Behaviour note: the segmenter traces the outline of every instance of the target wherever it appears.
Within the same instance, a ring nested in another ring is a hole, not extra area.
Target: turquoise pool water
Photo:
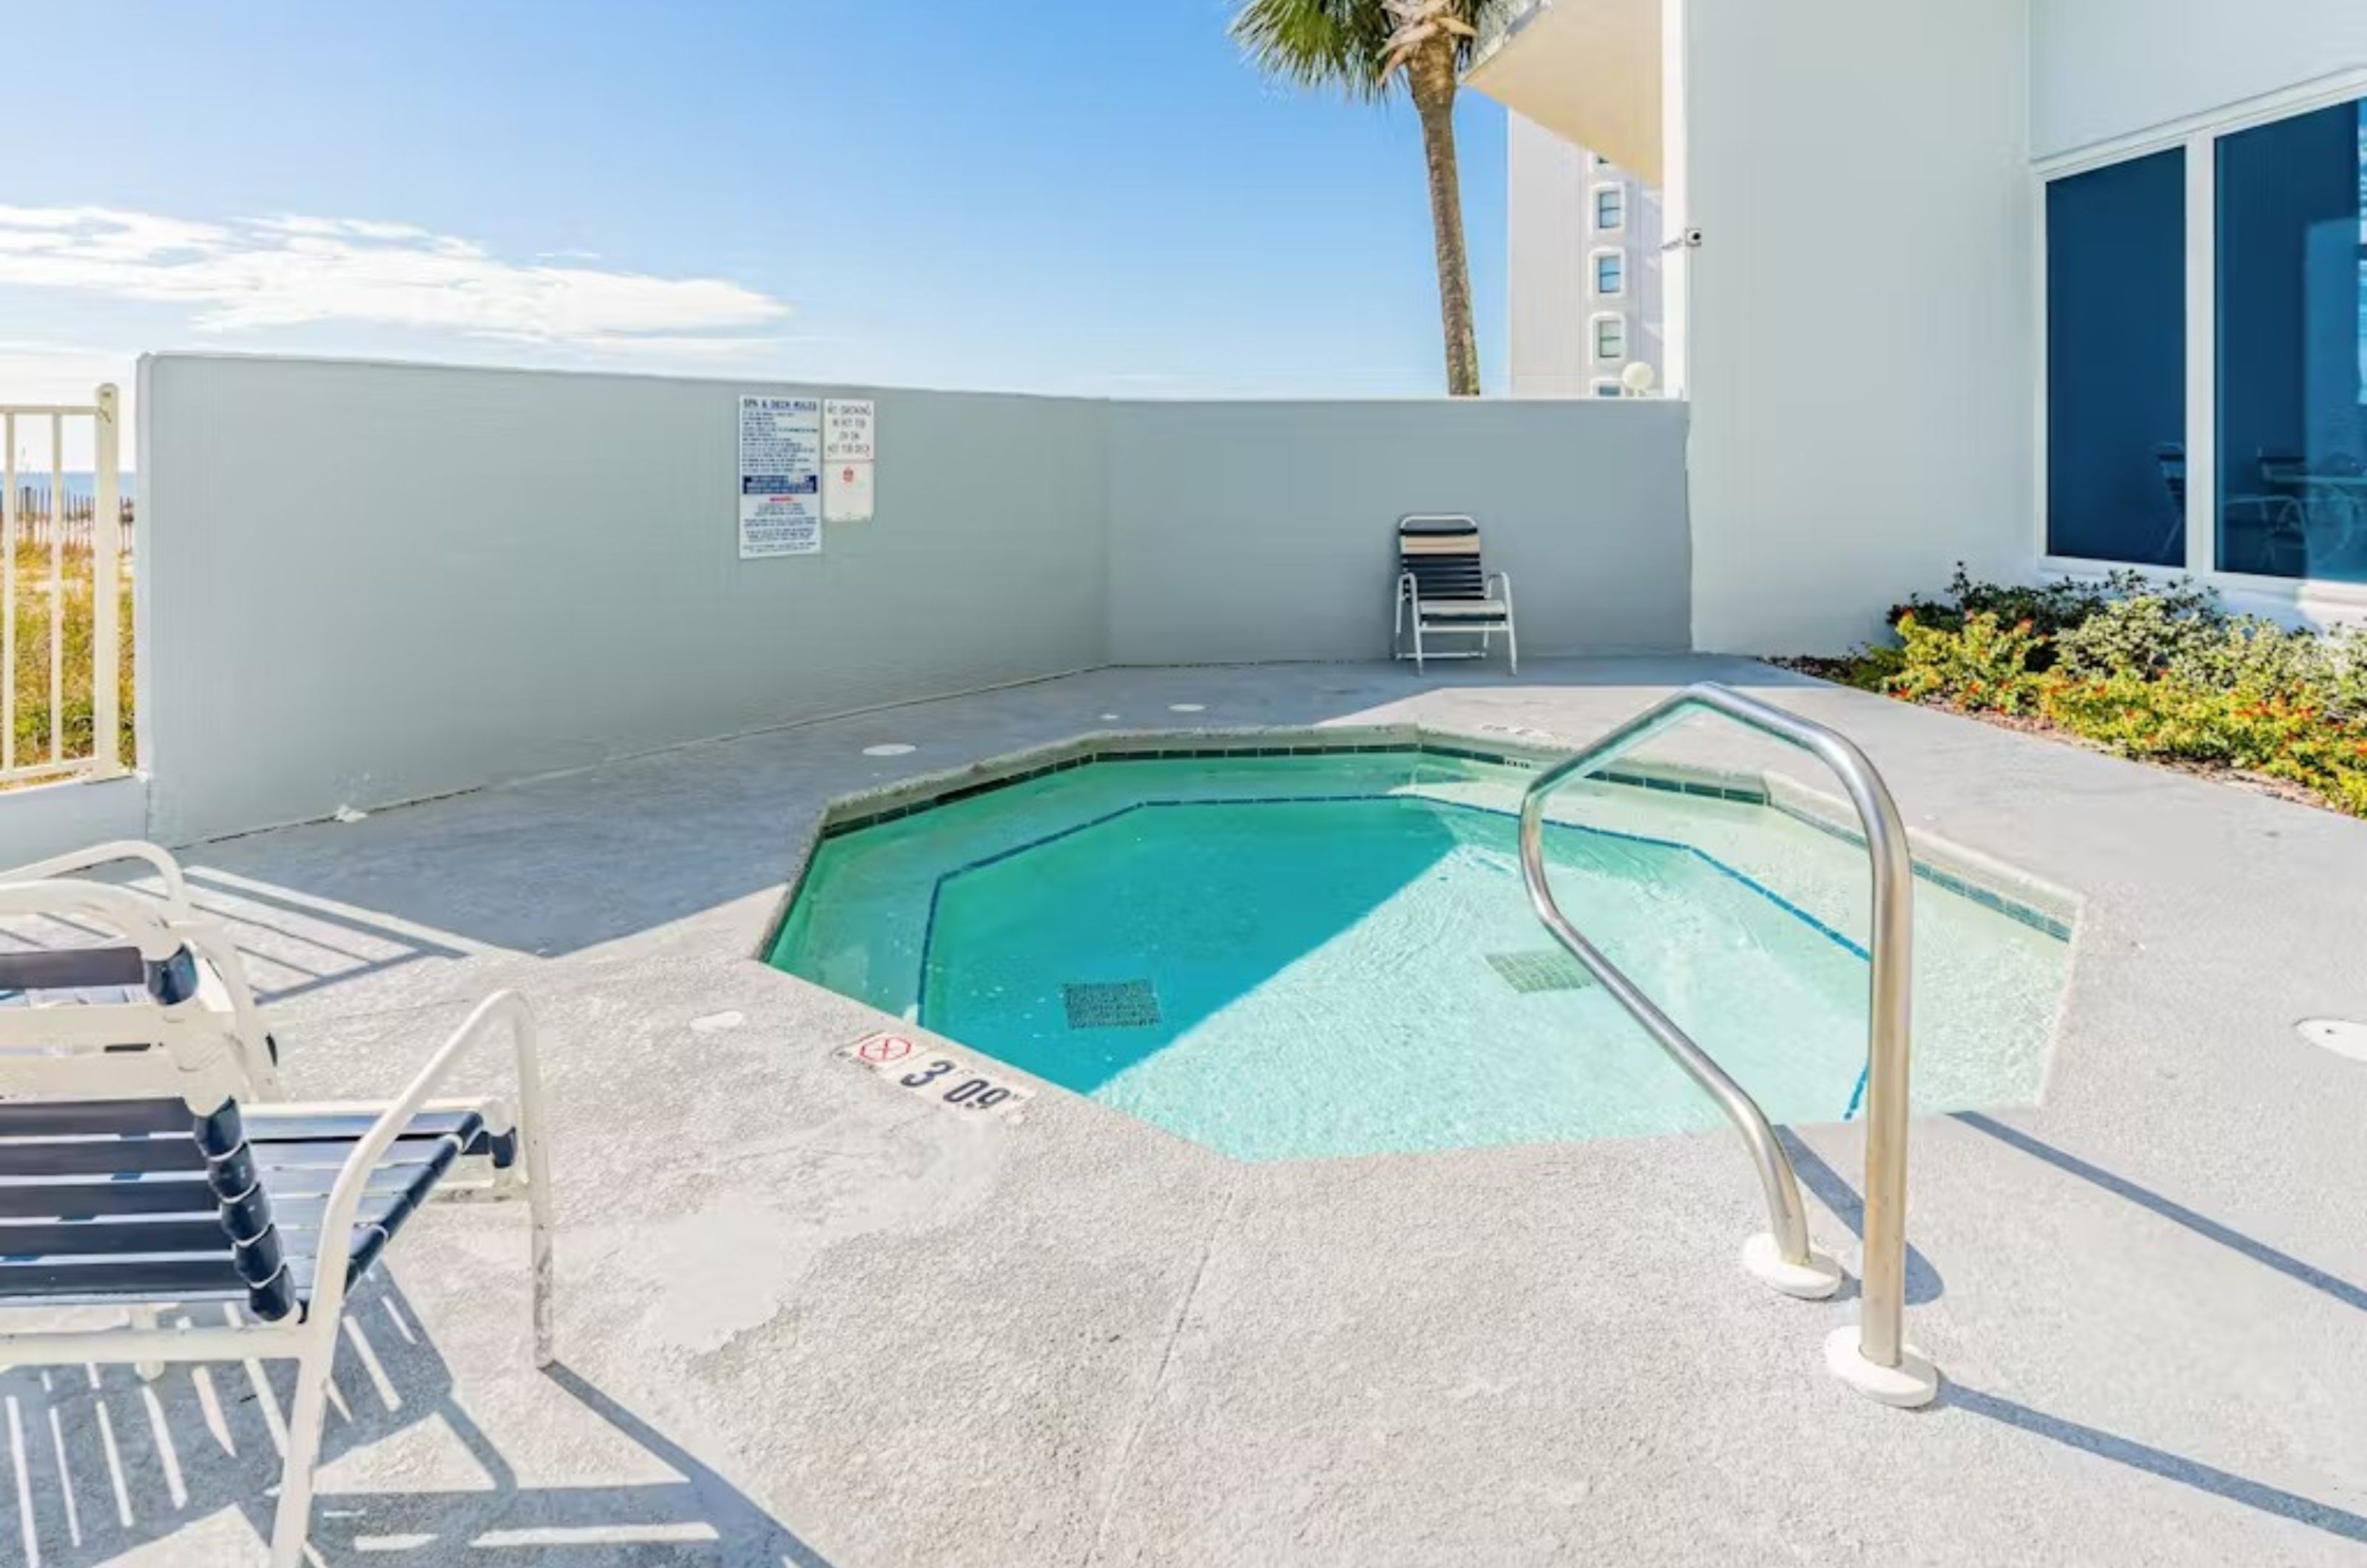
[[[1716,1125],[1716,1108],[1542,932],[1520,886],[1512,815],[1527,776],[1517,770],[1415,752],[1095,762],[829,839],[820,848],[772,954],[775,964],[1239,1159],[1283,1159],[1666,1133]],[[1558,798],[1546,845],[1558,897],[1579,925],[1735,1075],[1777,1122],[1839,1121],[1851,1112],[1864,1049],[1863,852],[1764,807],[1588,784]],[[1919,881],[1917,1100],[1928,1109],[2000,1104],[2035,1098],[2067,956],[2062,940],[1955,894]]]

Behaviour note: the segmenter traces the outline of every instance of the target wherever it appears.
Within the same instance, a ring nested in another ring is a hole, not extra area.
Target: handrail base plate
[[[1812,1250],[1805,1262],[1795,1263],[1783,1258],[1772,1233],[1761,1232],[1750,1236],[1742,1251],[1742,1263],[1749,1272],[1780,1292],[1798,1299],[1814,1300],[1829,1298],[1838,1291],[1845,1274],[1837,1260]]]
[[[1828,1337],[1825,1347],[1828,1368],[1837,1377],[1872,1400],[1897,1408],[1916,1408],[1932,1402],[1938,1392],[1941,1376],[1931,1361],[1909,1348],[1903,1348],[1897,1367],[1883,1367],[1866,1359],[1860,1351],[1860,1328],[1853,1324],[1835,1330]]]

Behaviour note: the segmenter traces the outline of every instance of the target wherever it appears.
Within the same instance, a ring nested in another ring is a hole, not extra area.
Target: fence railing
[[[71,476],[62,520],[51,507],[46,483],[19,482],[14,499],[14,514],[17,521],[17,540],[20,545],[48,546],[62,525],[65,547],[71,552],[91,548],[92,526],[98,511],[96,494],[74,492]],[[123,496],[116,507],[118,522],[117,548],[127,555],[133,547],[134,500]]]
[[[0,405],[0,784],[119,773],[123,767],[121,675],[123,556],[130,547],[130,511],[120,491],[119,396],[114,385],[102,385],[89,405]],[[78,496],[68,488],[67,440],[81,440],[86,421],[91,457],[87,491]],[[101,528],[94,548],[94,523],[113,518],[113,528]],[[44,447],[45,464],[29,461],[35,446]]]

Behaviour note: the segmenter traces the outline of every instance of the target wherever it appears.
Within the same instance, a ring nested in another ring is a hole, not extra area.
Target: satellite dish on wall
[[[1626,367],[1620,377],[1625,394],[1634,397],[1649,396],[1656,381],[1656,374],[1650,364],[1637,360]]]

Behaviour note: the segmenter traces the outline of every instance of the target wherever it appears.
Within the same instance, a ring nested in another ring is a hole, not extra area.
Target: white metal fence
[[[5,447],[5,475],[0,475],[0,787],[33,781],[121,772],[121,589],[130,524],[120,493],[119,391],[103,384],[89,405],[0,405],[0,447]],[[69,493],[68,440],[79,442],[88,421],[90,464],[86,493]]]

